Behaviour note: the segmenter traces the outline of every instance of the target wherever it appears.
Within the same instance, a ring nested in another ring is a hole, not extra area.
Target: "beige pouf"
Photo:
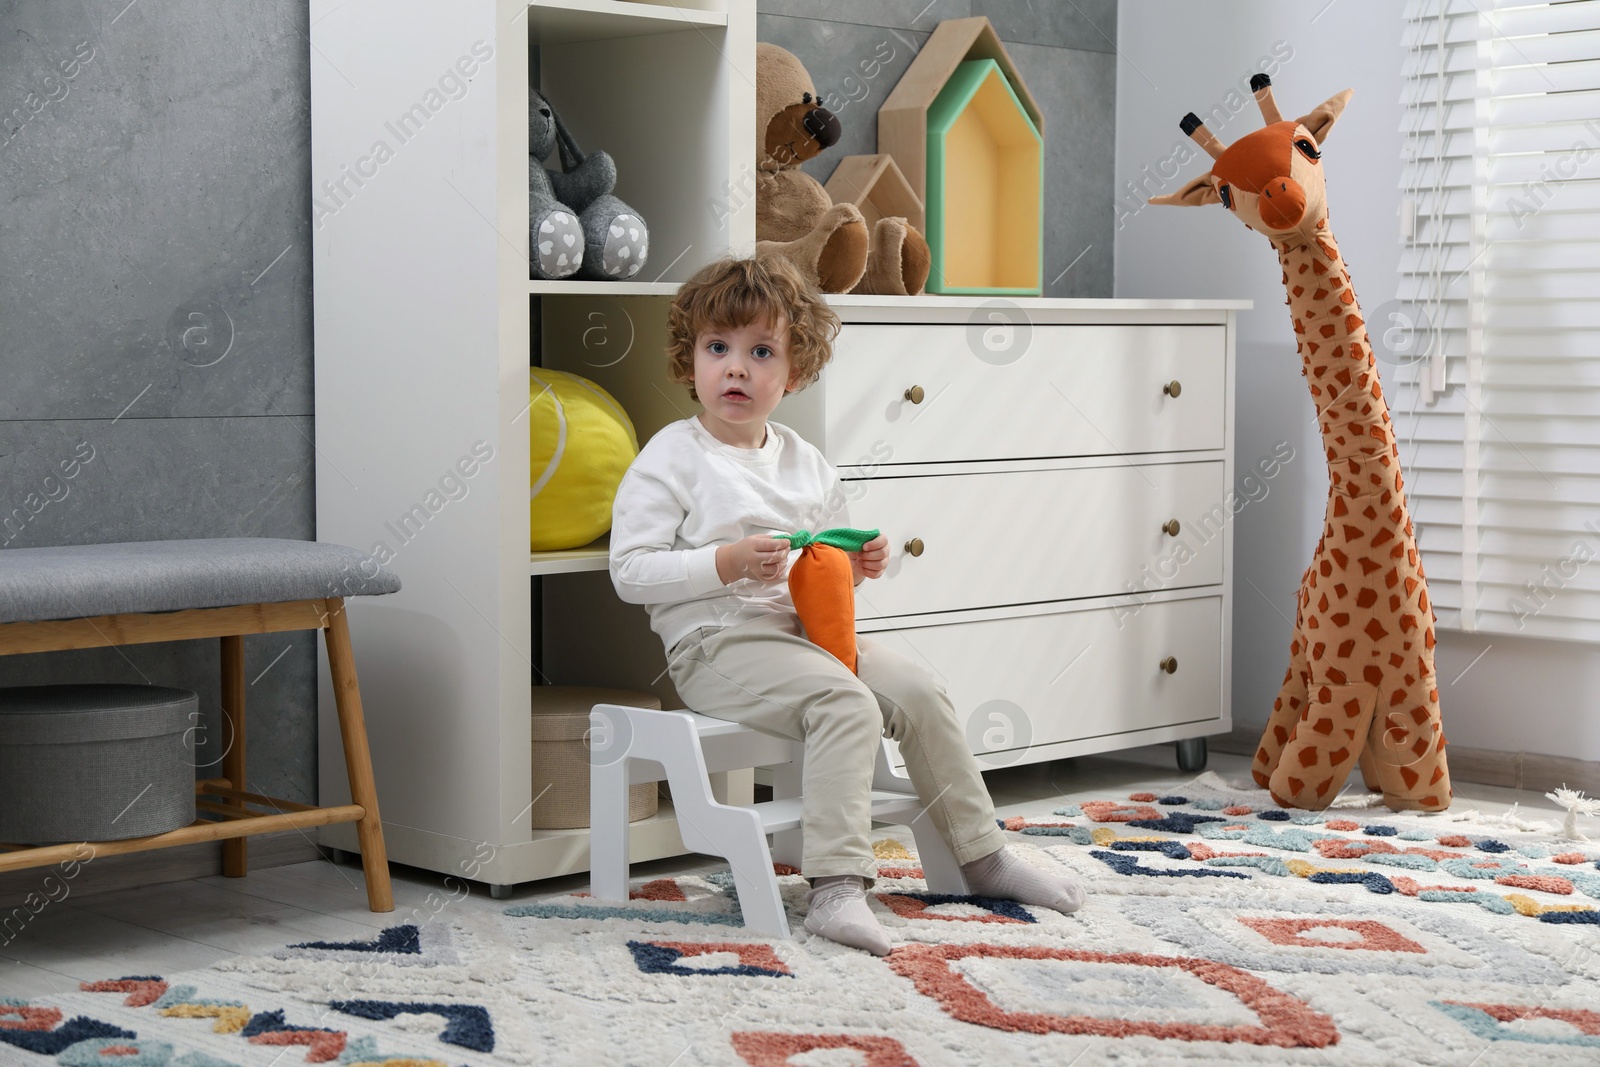
[[[590,727],[590,709],[601,703],[656,709],[661,707],[660,699],[653,693],[615,688],[572,686],[537,685],[532,687],[532,796],[537,798],[530,812],[531,827],[539,829],[587,828],[590,824],[590,756],[586,735]],[[629,817],[632,822],[653,816],[658,810],[657,782],[632,784],[629,791]]]

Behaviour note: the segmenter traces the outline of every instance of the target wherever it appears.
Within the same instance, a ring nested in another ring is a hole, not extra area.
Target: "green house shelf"
[[[927,109],[925,232],[933,260],[926,291],[944,294],[1039,295],[1042,291],[1042,238],[1043,142],[1039,130],[998,63],[990,58],[961,62]]]

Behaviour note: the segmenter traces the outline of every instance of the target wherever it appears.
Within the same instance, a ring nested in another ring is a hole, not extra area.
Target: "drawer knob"
[[[1174,518],[1164,523],[1162,527],[1163,531],[1167,534],[1174,537],[1178,535],[1180,531],[1180,524],[1178,519]]]
[[[1163,386],[1163,393],[1174,398],[1178,397],[1181,392],[1181,383],[1177,380],[1173,380]]]
[[[922,386],[913,386],[905,390],[904,395],[905,399],[909,400],[914,404],[920,404],[924,398],[925,394]]]
[[[920,538],[915,538],[905,543],[904,547],[906,552],[913,556],[920,556],[923,552],[924,548],[924,544]]]
[[[1175,657],[1169,656],[1161,661],[1158,668],[1169,674],[1175,673],[1177,666],[1177,661]]]

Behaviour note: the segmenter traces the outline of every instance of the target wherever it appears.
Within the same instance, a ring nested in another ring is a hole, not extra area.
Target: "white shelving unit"
[[[618,0],[311,0],[317,538],[358,547],[388,561],[405,583],[399,594],[347,601],[388,850],[392,860],[501,887],[588,869],[588,830],[532,831],[530,690],[537,683],[648,688],[677,708],[661,645],[643,608],[618,601],[608,577],[606,538],[573,550],[529,554],[528,365],[582,373],[609,390],[630,414],[641,441],[698,409],[664,377],[665,311],[679,284],[708,260],[754,249],[755,0],[646,3]],[[1043,654],[1022,663],[1017,653],[1094,639],[1101,700],[1094,729],[1059,704],[1036,722],[1052,731],[1020,759],[1056,758],[1157,741],[1187,740],[1228,729],[1229,529],[1201,575],[1154,594],[1129,635],[1095,630],[1126,598],[1119,568],[1143,559],[1121,548],[1088,586],[1035,560],[1054,592],[1020,598],[974,545],[992,535],[932,522],[912,484],[951,486],[970,502],[963,514],[1018,515],[1040,502],[1004,488],[1023,475],[1061,499],[1108,482],[1124,457],[1100,455],[1093,434],[1064,445],[1049,437],[1071,421],[1064,408],[1018,419],[1041,390],[1027,377],[1041,368],[1093,388],[1079,400],[1129,419],[1113,435],[1156,435],[1137,460],[1148,477],[1109,493],[1105,509],[1150,560],[1166,545],[1149,509],[1192,505],[1164,480],[1173,463],[1231,485],[1234,301],[1018,300],[1050,337],[1045,363],[986,369],[963,356],[963,338],[981,310],[979,297],[830,297],[848,325],[833,369],[774,413],[877,495],[852,516],[930,541],[930,553],[869,591],[909,613],[862,611],[861,630],[930,650],[941,664],[980,646],[1015,668],[951,672],[952,692],[1028,681],[1017,701],[1053,702]],[[585,151],[608,150],[619,165],[619,194],[651,227],[650,256],[638,282],[530,281],[527,257],[527,88],[533,71]],[[345,803],[348,791],[325,666],[319,696],[320,804]],[[670,802],[632,827],[631,857],[641,860],[683,852]],[[854,431],[894,436],[898,469],[865,469]],[[1018,450],[986,457],[978,446],[1022,425],[1037,432]],[[714,783],[725,801],[748,802],[754,775],[744,770]],[[1201,443],[1168,440],[1163,425],[1196,418],[1210,427]],[[1138,330],[1199,330],[1181,345],[1127,343]],[[914,413],[899,397],[914,383],[953,396]],[[1156,373],[1186,378],[1185,407],[1165,406]],[[1155,677],[1157,659],[1183,634],[1181,675]],[[966,404],[984,405],[982,419],[928,432]],[[323,844],[355,851],[349,826],[321,828]],[[1070,366],[1099,337],[1098,378]],[[954,374],[923,379],[937,350]],[[1120,342],[1092,331],[1126,330]]]
[[[538,680],[537,586],[604,565],[604,545],[529,557],[527,409],[535,299],[545,348],[572,340],[609,358],[630,320],[646,321],[696,268],[721,254],[754,247],[754,203],[736,190],[754,164],[755,0],[449,0],[312,0],[312,184],[317,203],[313,235],[318,538],[386,555],[405,585],[398,595],[352,599],[353,633],[390,859],[502,886],[587,869],[587,831],[531,831],[529,685]],[[618,163],[618,195],[640,211],[651,228],[650,257],[636,282],[531,281],[527,262],[528,88],[534,72],[585,151],[606,150]],[[640,859],[682,852],[669,800],[655,817],[634,824],[633,855]],[[318,717],[322,753],[339,752],[325,666]],[[349,793],[337,758],[322,760],[319,795],[330,804]],[[330,828],[321,842],[354,851],[355,837]],[[551,683],[574,681],[546,666]]]

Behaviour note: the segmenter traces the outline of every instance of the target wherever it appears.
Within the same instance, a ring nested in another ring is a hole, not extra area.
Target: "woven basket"
[[[531,827],[538,829],[587,828],[590,824],[590,799],[589,750],[586,740],[592,705],[605,703],[660,710],[660,700],[654,693],[614,688],[538,685],[532,687],[532,795],[537,799],[530,812]],[[632,784],[629,791],[629,821],[637,821],[655,815],[658,809],[657,782]]]

